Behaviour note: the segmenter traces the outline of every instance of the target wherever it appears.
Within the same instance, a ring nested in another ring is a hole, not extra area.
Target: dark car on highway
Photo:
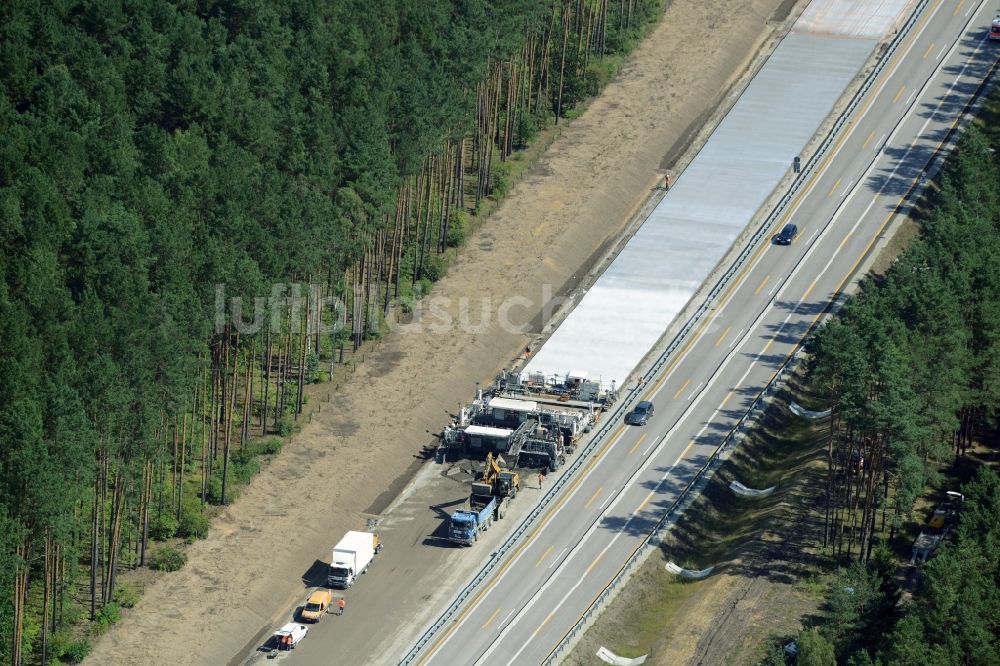
[[[652,403],[648,401],[641,401],[636,406],[633,411],[628,414],[626,421],[629,425],[635,425],[640,426],[646,424],[649,417],[654,411],[654,407]]]
[[[779,233],[774,237],[773,242],[778,245],[790,245],[794,239],[798,231],[797,226],[790,223],[785,225]]]

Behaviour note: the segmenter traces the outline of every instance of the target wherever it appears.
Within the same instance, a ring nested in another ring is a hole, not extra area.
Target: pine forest
[[[360,0],[265,2],[251,0],[9,0],[0,5],[0,545],[0,664],[76,663],[138,597],[120,578],[135,569],[178,570],[185,562],[182,542],[205,538],[212,518],[258,472],[262,457],[278,454],[305,409],[310,384],[328,382],[445,276],[451,258],[513,184],[514,159],[596,95],[663,12],[664,0]],[[883,274],[866,277],[857,293],[807,341],[809,382],[834,411],[827,437],[822,539],[825,556],[842,567],[827,603],[825,629],[803,633],[803,663],[999,663],[1000,567],[997,550],[1000,479],[985,468],[968,485],[955,536],[928,565],[911,605],[900,604],[890,543],[944,467],[997,433],[1000,404],[1000,135],[995,130],[1000,102],[994,94],[980,123],[967,130],[919,208],[920,234]]]
[[[85,624],[100,633],[135,599],[118,584],[121,571],[137,567],[177,568],[184,554],[151,542],[205,537],[212,507],[227,504],[257,468],[257,455],[277,452],[303,407],[305,385],[326,379],[353,349],[384,333],[386,320],[428,291],[484,206],[509,188],[508,158],[598,90],[663,9],[659,0],[411,0],[266,3],[249,0],[69,0],[48,3],[13,0],[0,5],[0,379],[0,662],[19,664],[81,659],[89,650]]]
[[[822,526],[824,552],[840,566],[815,629],[801,633],[799,663],[834,664],[997,664],[1000,658],[1000,566],[996,539],[1000,538],[1000,479],[994,466],[974,462],[970,448],[979,443],[979,460],[995,461],[1000,410],[1000,199],[997,195],[999,137],[995,126],[1000,98],[993,94],[980,125],[965,130],[930,196],[920,204],[921,233],[882,275],[869,277],[840,314],[818,330],[810,343],[810,381],[828,398],[833,409],[828,438],[825,507]],[[916,501],[930,489],[957,491],[941,478],[946,468],[962,464],[973,478],[960,488],[964,499],[953,507],[958,523],[918,574],[909,602],[904,603],[899,556],[910,551],[911,539],[899,539],[905,523],[914,524]],[[778,653],[764,663],[784,663],[785,656]]]

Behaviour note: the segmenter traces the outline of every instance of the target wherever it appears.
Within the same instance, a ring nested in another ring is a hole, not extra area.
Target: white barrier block
[[[596,655],[603,661],[614,666],[637,666],[644,663],[649,655],[633,658],[627,658],[618,656],[603,646],[597,651]]]
[[[665,565],[666,570],[671,573],[687,579],[701,579],[706,577],[713,571],[714,566],[699,571],[684,569],[675,564],[672,560]]]
[[[768,488],[760,490],[756,489],[752,489],[747,487],[738,481],[731,481],[730,487],[736,494],[749,497],[757,497],[769,495],[776,489],[776,486],[772,486]]]
[[[791,411],[796,415],[811,419],[817,419],[829,417],[833,413],[831,409],[817,412],[806,410],[793,401],[789,405]]]

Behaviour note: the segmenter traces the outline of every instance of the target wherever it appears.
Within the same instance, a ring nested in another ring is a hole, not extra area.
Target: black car
[[[629,425],[635,425],[640,426],[646,424],[649,417],[654,411],[654,407],[652,403],[648,401],[641,401],[636,406],[633,411],[628,414],[626,421]]]
[[[790,245],[793,241],[798,231],[797,226],[790,223],[785,225],[779,233],[774,237],[773,242],[778,245]]]

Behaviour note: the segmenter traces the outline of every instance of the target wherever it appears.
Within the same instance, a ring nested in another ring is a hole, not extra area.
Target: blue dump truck
[[[492,496],[486,504],[473,505],[472,510],[459,510],[454,512],[451,517],[448,534],[451,542],[468,546],[472,545],[478,538],[480,532],[485,532],[492,522],[496,508],[496,498]]]

